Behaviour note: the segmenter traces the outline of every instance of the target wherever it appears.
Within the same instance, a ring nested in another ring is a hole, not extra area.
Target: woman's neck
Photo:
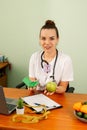
[[[53,59],[56,55],[56,50],[55,50],[51,52],[44,52],[43,59],[44,57],[44,61],[45,60],[48,62],[52,61]]]

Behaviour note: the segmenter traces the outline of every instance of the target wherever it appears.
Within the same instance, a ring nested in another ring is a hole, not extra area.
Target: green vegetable
[[[76,114],[77,116],[82,117],[83,115],[83,113],[79,111],[77,111]]]
[[[83,118],[84,117],[86,120],[87,118],[87,114],[84,114]]]
[[[87,103],[87,101],[83,102],[83,105],[86,105]]]

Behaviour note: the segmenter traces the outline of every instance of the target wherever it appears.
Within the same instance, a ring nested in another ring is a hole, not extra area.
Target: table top
[[[4,68],[10,65],[9,64],[8,62],[7,62],[0,62],[0,69]]]
[[[0,113],[0,128],[1,128],[8,130],[14,130],[12,129],[17,130],[15,129],[20,130],[45,130],[43,129],[48,130],[56,130],[60,129],[67,130],[85,130],[87,127],[87,123],[82,122],[75,117],[73,111],[73,104],[78,101],[87,101],[87,94],[82,94],[70,93],[66,93],[64,94],[56,94],[48,96],[50,98],[54,100],[63,106],[62,108],[51,110],[51,113],[49,114],[47,119],[45,120],[41,120],[40,122],[31,124],[25,123],[16,123],[11,121],[12,117],[15,113],[15,112],[8,116],[4,115],[1,115]],[[8,88],[4,88],[5,96],[8,97],[14,98],[18,98],[22,96],[29,96],[30,94],[30,92],[28,90],[24,89]]]

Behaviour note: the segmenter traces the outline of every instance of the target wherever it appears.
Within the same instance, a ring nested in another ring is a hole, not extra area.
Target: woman
[[[49,94],[53,94],[53,92],[51,93],[47,92],[47,90],[45,90],[45,87],[48,82],[52,81],[56,82],[57,86],[56,91],[56,93],[64,93],[66,90],[70,80],[71,82],[73,79],[73,71],[71,58],[69,56],[58,50],[57,51],[57,46],[59,42],[59,33],[57,28],[54,22],[55,21],[49,20],[48,19],[45,23],[45,25],[43,25],[40,31],[39,38],[40,44],[43,50],[44,51],[40,51],[36,52],[31,56],[29,64],[29,78],[33,81],[38,80],[40,84],[40,85],[35,88],[38,90],[44,90],[45,93]]]

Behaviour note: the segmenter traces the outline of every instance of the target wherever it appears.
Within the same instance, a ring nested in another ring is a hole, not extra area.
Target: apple
[[[56,83],[51,81],[52,82],[48,82],[46,85],[46,90],[49,92],[55,92],[56,90],[57,84]]]

